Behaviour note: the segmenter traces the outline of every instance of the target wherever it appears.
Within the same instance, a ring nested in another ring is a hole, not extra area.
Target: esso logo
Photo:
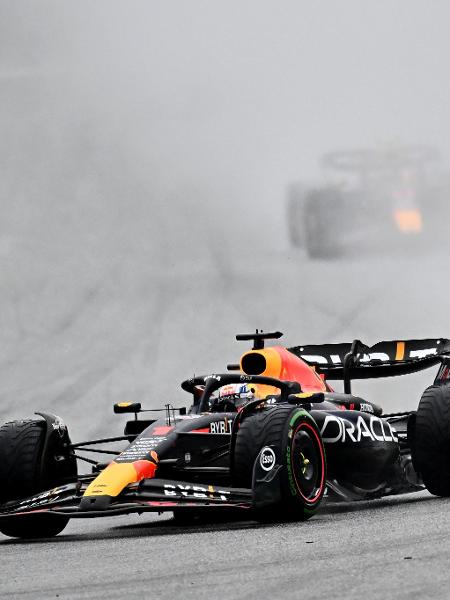
[[[274,467],[276,458],[273,450],[269,447],[264,447],[260,454],[260,465],[262,469],[266,471],[270,471]]]

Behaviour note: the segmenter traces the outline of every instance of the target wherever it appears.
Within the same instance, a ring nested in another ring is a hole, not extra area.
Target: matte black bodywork
[[[166,417],[157,420],[143,430],[115,460],[119,464],[147,458],[151,451],[157,452],[159,460],[157,477],[128,486],[119,496],[108,500],[100,496],[95,502],[87,501],[83,494],[94,475],[80,476],[78,481],[1,507],[1,515],[26,514],[37,510],[75,517],[104,516],[134,512],[154,511],[158,512],[197,508],[249,510],[260,504],[263,497],[266,504],[277,499],[276,481],[258,482],[255,474],[253,489],[237,489],[232,487],[232,467],[230,463],[233,441],[242,413],[227,412]],[[399,434],[391,422],[376,415],[377,407],[354,396],[330,393],[323,395],[323,401],[316,403],[298,404],[299,408],[306,408],[318,424],[325,444],[328,467],[327,483],[330,495],[344,499],[379,497],[384,494],[424,488],[408,483],[401,465],[401,449]],[[277,410],[276,404],[272,404],[268,410]]]

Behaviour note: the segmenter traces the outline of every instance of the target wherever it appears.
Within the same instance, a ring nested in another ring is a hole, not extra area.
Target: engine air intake
[[[264,373],[266,369],[267,365],[266,359],[264,355],[257,352],[251,352],[246,354],[242,357],[241,366],[243,372],[249,375],[259,375]]]

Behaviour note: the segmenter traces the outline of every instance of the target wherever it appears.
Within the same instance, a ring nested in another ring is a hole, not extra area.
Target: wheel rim
[[[298,492],[305,502],[312,504],[318,500],[322,495],[325,483],[325,462],[323,448],[318,434],[313,426],[306,422],[302,422],[297,427],[292,438],[291,464],[297,489]]]

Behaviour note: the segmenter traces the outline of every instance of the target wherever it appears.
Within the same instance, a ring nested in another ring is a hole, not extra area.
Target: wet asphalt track
[[[448,517],[449,501],[433,498],[425,493],[358,504],[325,507],[318,516],[306,523],[264,526],[247,523],[179,528],[156,517],[127,517],[72,523],[59,538],[30,543],[2,540],[0,546],[2,568],[0,598],[67,599],[115,599],[135,597],[162,598],[230,599],[319,598],[375,599],[396,598],[448,598],[450,521]]]

